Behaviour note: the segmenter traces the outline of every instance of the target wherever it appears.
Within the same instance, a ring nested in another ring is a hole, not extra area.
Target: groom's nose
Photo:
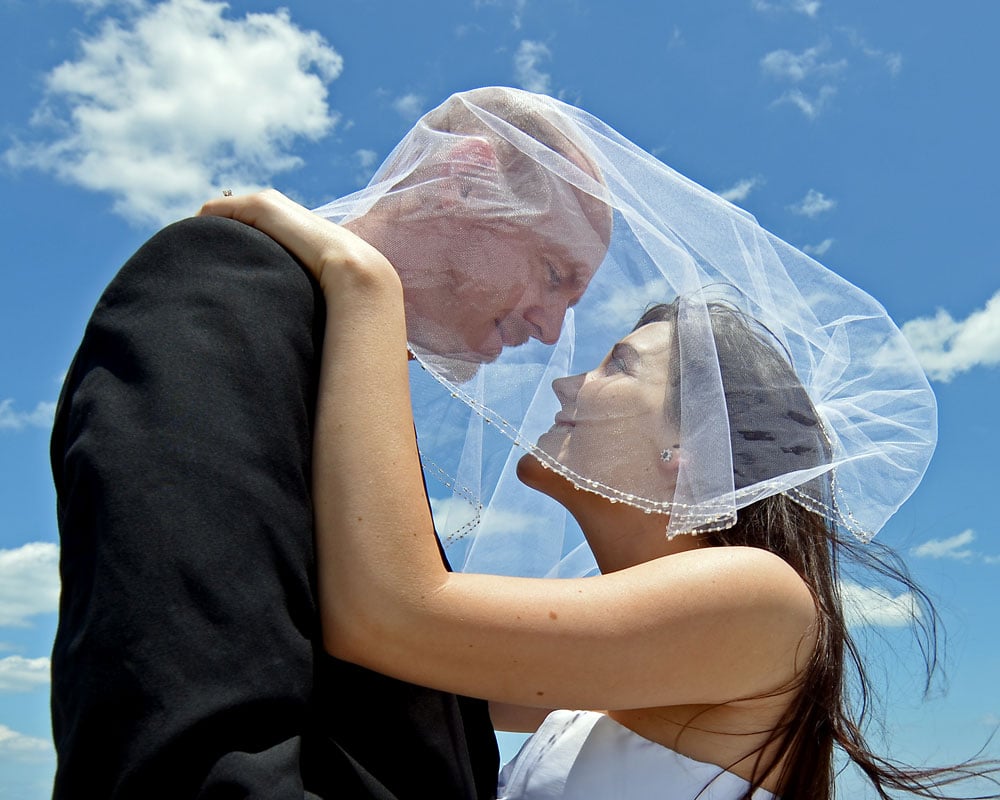
[[[550,297],[543,303],[531,305],[524,309],[522,317],[529,326],[531,331],[530,335],[548,345],[552,345],[558,340],[567,308],[567,304],[564,300]]]

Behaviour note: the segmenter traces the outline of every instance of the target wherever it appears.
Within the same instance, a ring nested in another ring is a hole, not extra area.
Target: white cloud
[[[609,326],[629,330],[649,305],[651,298],[668,298],[676,294],[666,279],[661,277],[653,279],[643,286],[630,286],[624,283],[609,289],[593,313],[608,321]]]
[[[834,243],[834,238],[828,238],[815,245],[803,245],[802,250],[807,254],[819,257],[825,255],[830,249]]]
[[[146,0],[71,0],[77,5],[83,8],[88,12],[94,12],[101,11],[109,7],[114,6],[125,8],[140,9]]]
[[[817,93],[811,97],[799,89],[793,89],[786,92],[774,101],[773,105],[792,105],[797,108],[809,119],[814,119],[820,115],[837,92],[836,87],[826,85],[821,87]]]
[[[828,49],[828,45],[818,45],[798,53],[783,49],[768,52],[761,60],[761,67],[764,72],[772,77],[797,83],[813,76],[837,74],[847,67],[846,58],[835,61],[824,61],[820,58]]]
[[[318,33],[297,28],[284,8],[272,14],[248,14],[241,19],[225,19],[226,4],[207,0],[168,0],[158,3],[141,2],[125,19],[105,18],[95,35],[81,39],[79,59],[59,65],[46,76],[46,96],[32,118],[39,138],[13,146],[4,155],[8,165],[42,169],[69,183],[113,195],[115,211],[133,221],[160,223],[190,214],[223,186],[244,192],[270,182],[273,175],[299,166],[301,162],[289,149],[298,137],[317,140],[332,130],[338,116],[328,108],[326,85],[340,74],[343,60]]]
[[[13,399],[0,400],[0,430],[18,430],[29,427],[51,428],[57,403],[44,401],[38,403],[32,411],[18,411],[13,408]]]
[[[901,328],[930,378],[944,382],[948,382],[957,375],[978,366],[1000,366],[1000,290],[986,304],[984,308],[972,312],[966,319],[955,321],[946,310],[939,310],[934,317],[919,318],[906,322]]]
[[[729,188],[715,192],[721,197],[731,202],[736,203],[740,202],[746,199],[752,190],[763,183],[763,180],[755,177],[741,180]]]
[[[974,531],[969,529],[954,536],[944,539],[931,539],[914,548],[912,554],[918,557],[945,558],[959,560],[968,560],[974,555],[973,551],[965,547],[975,539]]]
[[[888,52],[872,46],[855,30],[845,27],[842,31],[847,36],[852,46],[861,51],[866,57],[882,63],[894,78],[902,70],[903,58],[899,52]]]
[[[29,658],[14,655],[0,659],[0,691],[7,692],[25,692],[48,684],[50,679],[50,663],[47,657]]]
[[[791,7],[794,11],[805,14],[811,17],[815,17],[821,7],[819,0],[792,0]]]
[[[912,554],[917,557],[924,557],[938,559],[948,559],[960,561],[967,563],[978,562],[989,564],[1000,564],[1000,556],[984,554],[969,547],[977,539],[974,530],[968,529],[958,534],[944,539],[932,539],[925,542],[912,549]]]
[[[827,197],[820,192],[814,189],[809,189],[806,195],[799,203],[789,206],[790,210],[797,214],[813,218],[836,207],[836,201]]]
[[[37,761],[41,759],[48,759],[53,753],[53,747],[50,741],[43,739],[22,734],[0,723],[0,761]]]
[[[376,165],[377,158],[377,154],[374,150],[366,149],[358,149],[354,155],[359,166],[364,169],[369,169]]]
[[[425,98],[414,93],[408,93],[394,100],[392,104],[394,109],[407,121],[413,121],[420,117],[424,108]]]
[[[785,0],[785,2],[769,2],[769,0],[753,0],[752,4],[754,9],[758,11],[765,12],[782,11],[787,10],[803,14],[812,17],[816,17],[821,7],[821,0]]]
[[[519,30],[522,26],[523,20],[523,14],[527,6],[527,0],[475,0],[474,5],[477,8],[485,6],[502,6],[510,3],[513,7],[511,22],[512,26],[515,30]]]
[[[514,57],[515,76],[519,85],[526,90],[546,94],[550,92],[551,82],[551,76],[547,73],[541,71],[540,66],[543,62],[551,60],[552,55],[550,50],[544,43],[530,40],[522,40]]]
[[[882,590],[845,582],[840,587],[842,602],[846,619],[849,626],[899,627],[907,625],[920,617],[919,607],[911,593],[907,592],[894,596]]]
[[[28,626],[28,619],[34,615],[53,612],[58,609],[60,581],[58,571],[58,548],[55,544],[43,542],[32,542],[12,550],[0,550],[0,626],[23,627]]]

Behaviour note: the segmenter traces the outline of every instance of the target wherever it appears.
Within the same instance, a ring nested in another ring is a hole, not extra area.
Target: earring
[[[663,462],[667,462],[671,461],[673,457],[673,453],[672,449],[664,449],[661,453],[661,459]]]

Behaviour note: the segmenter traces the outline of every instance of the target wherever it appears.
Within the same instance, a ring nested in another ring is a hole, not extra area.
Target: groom
[[[62,543],[60,620],[52,657],[52,715],[58,761],[54,798],[491,798],[495,792],[498,755],[485,703],[407,684],[331,658],[323,651],[317,606],[310,489],[312,426],[325,308],[320,291],[286,250],[251,227],[219,217],[199,217],[172,225],[144,244],[109,285],[94,311],[62,391],[51,444]],[[555,342],[568,304],[576,302],[603,256],[611,233],[607,207],[550,176],[545,196],[563,198],[528,226],[477,217],[466,200],[481,190],[483,173],[509,188],[514,206],[539,187],[497,137],[478,129],[454,98],[423,121],[447,140],[368,210],[346,224],[384,252],[402,276],[411,344],[450,359],[468,373],[529,338]],[[599,174],[581,150],[524,102],[502,93],[467,96],[599,181]]]

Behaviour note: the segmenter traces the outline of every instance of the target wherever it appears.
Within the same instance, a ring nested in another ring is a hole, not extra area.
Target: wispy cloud
[[[842,28],[841,32],[845,34],[852,45],[867,57],[882,64],[894,78],[901,72],[903,64],[902,54],[898,52],[886,51],[871,45],[855,30],[848,28]]]
[[[820,257],[826,254],[830,249],[834,243],[834,238],[828,238],[815,245],[804,245],[802,248],[803,252],[810,255]]]
[[[1000,366],[1000,290],[987,301],[984,308],[975,311],[963,320],[956,320],[945,310],[939,310],[934,317],[917,318],[904,323],[902,330],[930,378],[943,382],[949,382],[957,375],[980,366]]]
[[[763,12],[790,11],[803,14],[810,17],[816,17],[821,7],[821,0],[753,0],[752,5],[755,10]]]
[[[973,551],[966,547],[976,538],[973,530],[969,529],[954,536],[943,539],[931,539],[914,548],[912,554],[918,557],[943,558],[959,560],[967,560],[973,558]]]
[[[741,202],[747,198],[753,189],[763,184],[763,179],[755,177],[740,180],[729,188],[718,191],[717,194],[730,202],[737,203]]]
[[[772,105],[780,105],[789,104],[799,109],[807,118],[814,119],[823,112],[837,92],[836,87],[825,85],[811,95],[799,89],[788,90],[775,100]]]
[[[840,587],[845,616],[850,626],[899,627],[907,625],[920,618],[919,606],[911,593],[905,592],[895,596],[881,589],[866,587],[845,581]]]
[[[848,61],[844,58],[830,59],[826,57],[831,45],[825,42],[800,52],[780,49],[769,52],[762,57],[760,64],[762,72],[770,78],[794,85],[776,99],[772,105],[789,104],[797,108],[810,119],[814,119],[822,113],[838,91],[831,82],[837,78],[847,69]]]
[[[26,658],[14,655],[0,659],[0,692],[25,692],[48,684],[50,679],[50,660],[44,657],[34,658]]]
[[[0,430],[20,430],[27,427],[51,428],[57,403],[45,401],[39,402],[31,411],[19,411],[15,409],[13,399],[0,400]]]
[[[804,198],[796,204],[792,204],[788,208],[794,213],[805,216],[810,218],[814,218],[821,214],[831,210],[836,206],[836,200],[827,197],[822,193],[814,189],[809,189]]]
[[[72,0],[73,3],[83,8],[89,12],[95,12],[102,11],[109,7],[113,6],[121,8],[125,8],[140,9],[144,4],[146,0]]]
[[[358,186],[363,186],[367,184],[371,178],[378,164],[378,154],[373,150],[364,148],[355,151],[352,158],[357,170],[355,174],[355,181]]]
[[[57,611],[60,583],[58,571],[58,549],[55,544],[43,542],[32,542],[15,549],[0,550],[0,627],[26,627],[31,616]]]
[[[768,52],[761,60],[761,67],[764,73],[771,77],[798,83],[812,77],[833,75],[842,72],[847,66],[847,60],[842,58],[834,61],[824,60],[823,56],[829,49],[829,45],[821,44],[798,53],[783,49]]]
[[[527,5],[527,0],[475,0],[474,7],[493,6],[501,6],[510,5],[512,8],[511,25],[516,30],[520,30],[523,23],[523,15]]]
[[[527,90],[545,94],[551,93],[551,76],[541,70],[541,65],[552,58],[551,52],[545,43],[529,40],[522,40],[514,57],[514,65],[515,77],[518,85]]]
[[[630,286],[625,282],[618,286],[610,287],[593,312],[603,319],[607,319],[609,325],[628,331],[654,298],[669,298],[676,294],[665,278],[655,278],[641,286]]]
[[[394,109],[407,121],[414,121],[422,115],[424,109],[425,99],[423,96],[413,93],[407,93],[394,100],[392,104]]]
[[[50,740],[29,736],[18,732],[0,723],[0,760],[7,761],[19,761],[36,762],[40,760],[46,760],[53,755],[53,747]]]
[[[297,28],[285,9],[269,14],[248,14],[241,19],[225,19],[227,4],[202,0],[168,0],[158,3],[134,3],[124,18],[105,18],[95,34],[81,39],[79,59],[62,63],[46,76],[44,100],[33,115],[36,138],[15,144],[3,155],[9,166],[38,168],[72,184],[112,195],[116,212],[134,222],[160,223],[192,213],[203,201],[225,187],[243,192],[271,182],[272,176],[302,164],[289,148],[298,137],[317,141],[333,128],[338,116],[328,108],[326,85],[340,75],[343,60],[318,33]]]
[[[976,539],[976,534],[972,529],[968,529],[958,534],[944,539],[931,539],[919,545],[911,550],[911,554],[916,557],[954,560],[967,563],[977,563],[1000,564],[1000,555],[991,555],[985,554],[970,547]]]

